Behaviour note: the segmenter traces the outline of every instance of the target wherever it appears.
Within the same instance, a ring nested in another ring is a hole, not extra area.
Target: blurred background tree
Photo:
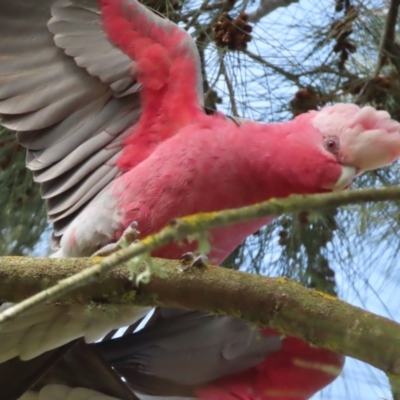
[[[354,102],[389,111],[394,119],[400,120],[400,42],[397,28],[399,0],[321,0],[142,0],[146,5],[178,23],[194,37],[201,56],[204,81],[205,105],[211,109],[217,109],[229,114],[265,122],[288,120],[299,114],[334,102]],[[398,202],[348,207],[279,218],[252,236],[225,261],[225,267],[244,269],[256,273],[291,277],[306,285],[341,297],[346,300],[393,317],[393,310],[400,305],[395,295],[399,277],[395,267],[398,260],[400,211]],[[2,129],[0,133],[0,210],[0,254],[47,254],[49,250],[45,207],[40,198],[38,186],[32,182],[31,173],[24,169],[24,151],[16,144],[13,133]],[[390,392],[385,376],[362,365],[350,363],[336,389],[330,389],[318,397],[364,399],[386,398]],[[399,184],[398,164],[386,169],[365,174],[354,183],[355,188]]]

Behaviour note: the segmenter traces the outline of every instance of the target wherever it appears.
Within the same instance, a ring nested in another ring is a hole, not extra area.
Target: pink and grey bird
[[[136,333],[90,345],[75,341],[28,361],[24,364],[17,358],[0,365],[0,398],[7,400],[16,399],[21,390],[21,383],[12,378],[18,375],[25,382],[34,386],[19,400],[57,400],[61,397],[52,397],[57,393],[69,394],[66,400],[89,399],[97,392],[122,400],[131,400],[139,398],[145,400],[188,400],[192,399],[207,400],[233,400],[239,398],[243,400],[305,400],[336,378],[343,365],[344,357],[328,350],[311,347],[302,340],[290,337],[284,338],[271,329],[263,329],[261,335],[255,327],[250,327],[246,322],[230,317],[216,317],[208,314],[170,309],[157,309],[144,328]],[[112,400],[108,398],[99,397],[99,400]],[[122,384],[121,376],[126,384]]]
[[[228,118],[218,112],[208,116],[203,109],[203,96],[199,56],[191,36],[169,20],[161,18],[134,0],[44,0],[36,2],[27,0],[0,0],[0,124],[17,131],[18,141],[27,149],[27,166],[41,187],[42,197],[46,200],[49,220],[54,224],[53,243],[56,249],[55,257],[89,256],[102,247],[117,240],[133,220],[138,222],[142,236],[156,232],[173,218],[203,211],[214,211],[247,205],[276,197],[285,197],[291,194],[318,193],[344,189],[361,173],[390,164],[400,156],[400,125],[385,112],[349,104],[338,104],[302,115],[287,123],[269,124]],[[0,331],[0,362],[17,357],[26,360],[81,337],[89,342],[97,340],[112,329],[130,324],[149,311],[142,308],[120,307],[111,319],[106,307],[91,310],[75,305],[42,305],[28,315],[11,322]],[[211,261],[218,264],[242,241],[270,220],[262,220],[214,230],[210,233]],[[178,259],[182,253],[193,250],[197,244],[171,245],[158,251],[153,255]]]

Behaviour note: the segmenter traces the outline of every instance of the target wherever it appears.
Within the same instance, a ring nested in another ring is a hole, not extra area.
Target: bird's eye
[[[336,137],[328,137],[324,139],[324,146],[326,150],[334,154],[337,154],[340,148],[340,146],[339,139]]]

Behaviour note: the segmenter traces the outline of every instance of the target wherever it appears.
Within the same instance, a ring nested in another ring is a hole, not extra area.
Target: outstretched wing
[[[15,378],[19,373],[12,375],[4,367],[2,372],[9,376],[7,381],[0,376],[2,383],[0,390],[3,400],[54,400],[58,399],[69,400],[139,400],[120,377],[99,355],[94,348],[80,340],[60,348],[44,354],[36,359],[25,362],[15,359],[11,360],[7,364],[13,363],[18,366],[20,371],[30,370],[31,374],[30,381],[24,380],[25,376],[17,380]],[[48,365],[50,357],[55,361],[51,368],[46,369],[46,362]],[[14,387],[14,392],[7,392],[8,387]],[[34,370],[35,366],[39,367],[38,373]]]
[[[263,337],[256,328],[250,326],[244,321],[230,317],[218,317],[208,314],[171,309],[158,309],[156,318],[151,318],[146,327],[135,333],[119,338],[101,342],[94,345],[107,362],[124,377],[132,389],[140,393],[157,396],[191,396],[196,388],[211,382],[219,378],[243,371],[256,365],[281,348],[281,339],[277,336]]]
[[[152,90],[140,76],[150,77],[153,72],[157,74],[158,66],[151,63],[147,50],[155,45],[167,59],[166,66],[179,72],[186,67],[186,74],[199,83],[183,91],[183,96],[191,95],[196,107],[201,103],[200,78],[196,48],[189,35],[171,22],[156,15],[134,0],[122,0],[98,2],[94,0],[0,0],[0,124],[17,131],[20,143],[27,148],[27,165],[33,172],[35,180],[41,184],[42,195],[47,201],[49,219],[54,222],[55,236],[58,242],[68,226],[95,196],[126,171],[121,169],[119,159],[127,147],[127,140],[134,138],[143,120],[142,115],[146,113],[148,125],[152,120],[152,111],[143,100],[146,91]],[[0,333],[0,363],[18,356],[22,359],[30,359],[82,336],[88,341],[96,341],[112,329],[131,324],[145,313],[146,309],[119,306],[113,309],[113,319],[104,311],[87,309],[80,305],[64,305],[60,307],[44,304],[8,324]],[[164,82],[163,94],[169,98],[159,99],[167,105],[182,86],[172,84],[172,74],[162,75]],[[146,146],[149,142],[153,147],[166,138],[153,129],[151,141],[142,140],[136,152],[145,152],[143,158],[152,152]],[[132,53],[124,38],[137,50]],[[140,139],[144,139],[148,130],[142,129]],[[153,105],[157,105],[158,96],[154,96]],[[2,304],[0,309],[8,308],[9,304]],[[133,141],[129,141],[130,148],[135,147]]]
[[[137,62],[113,43],[103,28],[101,11],[108,11],[95,0],[43,0],[39,1],[21,0],[0,0],[0,123],[10,129],[18,131],[18,141],[27,148],[27,167],[33,171],[35,181],[40,182],[42,197],[46,199],[49,220],[54,222],[54,233],[58,240],[69,224],[92,198],[117,177],[123,173],[116,163],[124,148],[124,139],[135,131],[134,127],[141,115],[141,86],[138,82]],[[189,35],[171,22],[158,16],[132,0],[112,2],[112,11],[119,11],[118,17],[130,19],[128,29],[141,29],[141,36],[135,36],[138,40],[151,34],[151,30],[142,30],[145,25],[155,27],[166,36],[176,29],[183,35],[179,45],[186,46],[197,62],[196,48]],[[192,90],[200,90],[200,71],[193,71],[199,84]],[[138,10],[134,16],[127,12],[133,5]],[[139,44],[145,49],[154,39]],[[117,28],[113,35],[117,38],[119,33]],[[168,41],[164,38],[163,46],[168,46]],[[174,49],[170,46],[166,50],[171,53]]]

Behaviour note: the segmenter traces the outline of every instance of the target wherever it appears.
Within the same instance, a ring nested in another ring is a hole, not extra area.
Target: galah
[[[305,400],[336,378],[342,368],[344,357],[324,349],[314,348],[299,339],[281,336],[271,329],[263,329],[262,334],[255,327],[233,317],[216,317],[208,314],[170,309],[157,309],[145,328],[135,333],[115,339],[89,345],[81,341],[68,343],[62,348],[53,350],[27,362],[30,366],[31,376],[23,375],[34,385],[18,400],[49,400],[60,399],[63,392],[67,400],[77,397],[81,400],[89,399],[96,394],[96,399],[112,400],[101,396],[112,396],[113,400],[154,399],[170,399],[231,400],[239,398],[243,400]],[[3,399],[14,397],[20,388],[19,382],[11,377],[16,375],[21,363],[17,358],[8,362],[8,369],[3,371],[9,378],[8,392],[0,390]],[[52,368],[42,374],[43,366],[52,362]]]
[[[96,349],[125,380],[138,396],[145,394],[158,398],[162,396],[185,396],[203,400],[306,400],[335,379],[341,372],[344,362],[344,357],[325,349],[313,347],[298,338],[280,336],[276,331],[266,328],[259,330],[243,321],[230,317],[217,317],[196,312],[168,309],[157,309],[155,318],[142,330],[134,334],[96,344]]]
[[[53,243],[57,250],[54,257],[89,256],[103,246],[116,241],[133,220],[138,222],[142,237],[157,231],[174,218],[203,211],[214,211],[247,205],[276,197],[285,197],[291,194],[318,193],[344,189],[361,173],[390,164],[400,156],[400,125],[385,112],[349,104],[338,104],[305,114],[283,124],[267,124],[228,118],[219,113],[208,115],[204,112],[200,60],[194,43],[189,35],[167,19],[163,19],[134,0],[0,0],[0,113],[2,125],[16,131],[19,142],[27,148],[27,166],[41,187],[42,198],[46,199],[49,220],[54,223]],[[53,306],[46,304],[11,322],[0,331],[0,363],[18,356],[24,361],[83,336],[87,342],[95,341],[114,328],[132,323],[146,313],[149,309],[122,307],[109,311],[106,307],[89,309],[76,305]],[[210,261],[219,264],[242,240],[271,220],[270,218],[213,230],[210,234]],[[179,258],[181,254],[196,249],[196,242],[160,248],[154,255],[169,258]]]

